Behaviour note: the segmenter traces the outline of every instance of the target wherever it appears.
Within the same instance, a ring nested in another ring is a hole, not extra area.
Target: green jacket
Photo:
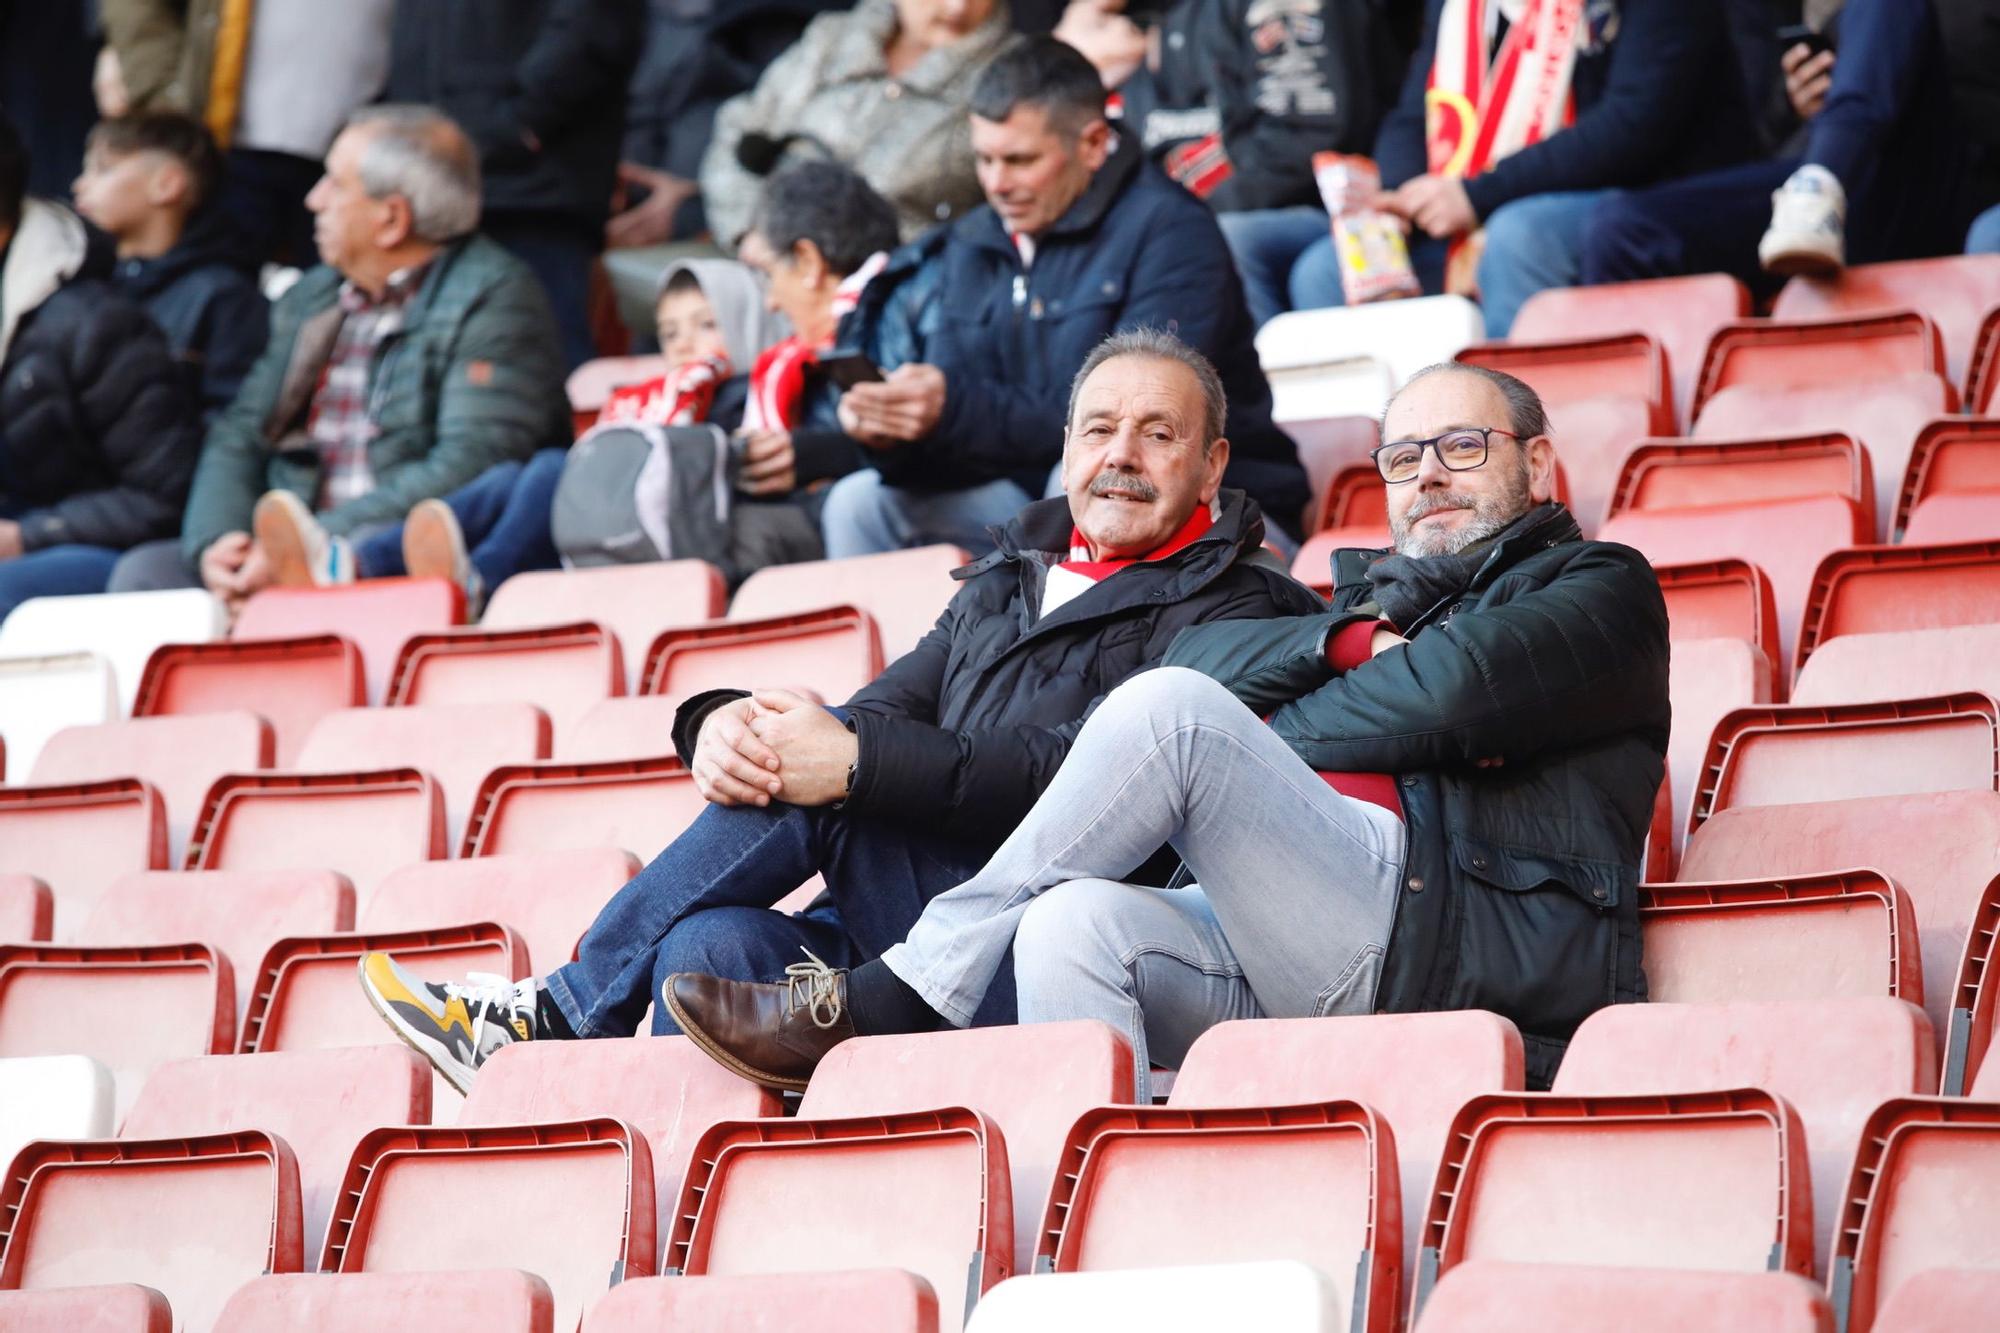
[[[494,242],[476,236],[446,245],[407,308],[404,327],[377,350],[369,391],[379,435],[368,448],[376,489],[318,516],[332,534],[399,520],[417,501],[446,494],[503,460],[524,459],[538,448],[567,442],[569,419],[558,334],[544,295],[530,271]],[[183,549],[191,563],[221,535],[249,529],[253,505],[267,489],[288,489],[313,504],[321,475],[317,446],[304,432],[312,399],[342,317],[337,301],[342,279],[336,270],[323,265],[310,271],[272,308],[270,341],[234,400],[208,431],[182,525]]]

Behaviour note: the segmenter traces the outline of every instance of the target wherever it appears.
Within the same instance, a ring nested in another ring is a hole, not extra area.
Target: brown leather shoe
[[[663,999],[682,1031],[706,1053],[737,1075],[771,1089],[802,1091],[820,1060],[836,1045],[856,1035],[846,1004],[846,971],[832,969],[808,952],[810,962],[788,966],[786,982],[770,984],[733,981],[702,974],[676,973],[663,984]]]

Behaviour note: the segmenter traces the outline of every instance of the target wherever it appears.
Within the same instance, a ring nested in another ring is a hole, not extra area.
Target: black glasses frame
[[[1519,441],[1522,437],[1511,431],[1500,428],[1484,427],[1463,427],[1443,432],[1438,436],[1420,440],[1402,440],[1382,444],[1370,451],[1370,458],[1385,483],[1391,485],[1413,482],[1421,471],[1423,450],[1429,449],[1436,453],[1442,466],[1451,471],[1472,471],[1484,466],[1490,457],[1491,437],[1497,434]],[[1447,438],[1475,433],[1481,436],[1483,448],[1479,461],[1461,466],[1452,464],[1442,451],[1441,442]],[[1380,456],[1387,450],[1408,448],[1412,446],[1418,447],[1418,466],[1409,476],[1397,479],[1388,477]]]

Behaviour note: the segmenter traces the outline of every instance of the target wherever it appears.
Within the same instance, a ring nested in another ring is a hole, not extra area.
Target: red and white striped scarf
[[[790,431],[797,426],[808,370],[829,344],[813,344],[796,334],[772,346],[761,355],[751,373],[750,390],[743,421],[745,431]],[[888,262],[887,252],[877,252],[840,282],[830,301],[833,327],[855,308],[866,285]]]

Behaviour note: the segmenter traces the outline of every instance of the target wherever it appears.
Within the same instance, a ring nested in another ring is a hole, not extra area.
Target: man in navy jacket
[[[988,550],[987,527],[1006,521],[1046,488],[1066,413],[1066,373],[1110,333],[1150,326],[1170,332],[1215,362],[1227,393],[1232,454],[1224,484],[1249,492],[1272,522],[1295,536],[1309,490],[1293,444],[1271,421],[1269,390],[1256,358],[1242,289],[1212,212],[1111,131],[1098,73],[1078,52],[1051,38],[1033,38],[998,56],[980,77],[972,96],[973,145],[988,205],[906,247],[869,286],[856,326],[842,333],[894,366],[884,383],[857,385],[842,397],[842,421],[874,464],[834,485],[822,518],[829,556],[842,557],[942,540]]]

